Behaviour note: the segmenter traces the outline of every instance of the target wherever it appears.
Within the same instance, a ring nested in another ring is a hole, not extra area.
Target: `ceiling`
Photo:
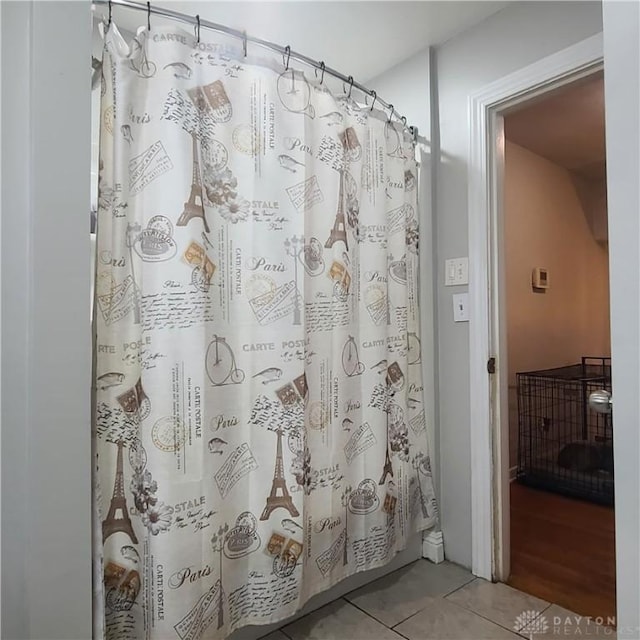
[[[356,81],[365,82],[430,45],[438,45],[486,18],[509,4],[503,1],[353,1],[349,2],[305,1],[255,1],[215,2],[182,0],[166,1],[156,0],[153,5],[192,15],[199,14],[201,18],[241,30],[246,30],[248,34],[285,45],[348,75],[353,75]],[[118,26],[133,32],[147,20],[145,14],[140,11],[114,6],[113,15]],[[152,16],[152,24],[171,24],[163,18]],[[98,11],[105,15],[107,7],[99,7]]]
[[[505,116],[504,122],[505,138],[587,179],[598,180],[605,178],[605,126],[603,73],[600,72],[527,103],[524,107]]]

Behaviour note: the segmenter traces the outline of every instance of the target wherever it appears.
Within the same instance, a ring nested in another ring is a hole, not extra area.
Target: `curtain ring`
[[[149,0],[147,3],[147,11],[148,31],[152,30],[151,29],[150,21],[151,9],[151,4]]]
[[[243,54],[246,59],[247,56],[247,35],[246,31],[243,31]]]
[[[377,94],[375,90],[371,90],[371,94],[373,97],[372,105],[371,106],[370,111],[373,111],[374,106],[377,99]]]
[[[198,45],[200,42],[200,17],[198,13],[195,17],[196,19],[195,32]]]
[[[283,63],[285,67],[285,71],[289,69],[289,61],[291,53],[291,49],[289,45],[287,45],[284,52],[283,57]],[[286,56],[286,62],[285,59],[285,54]]]
[[[407,120],[405,116],[402,116],[401,119],[402,122],[404,127],[406,127]]]
[[[323,84],[325,69],[325,65],[324,61],[319,62],[319,67],[322,73],[320,81],[320,84]],[[317,78],[317,72],[318,68],[317,66],[314,70],[315,77],[316,76]]]
[[[393,116],[394,111],[394,107],[393,104],[389,103],[390,112],[388,120],[388,124],[391,124],[391,120]]]
[[[349,86],[349,92],[347,97],[350,98],[351,98],[352,89],[353,89],[354,80],[353,76],[350,75],[348,78]]]

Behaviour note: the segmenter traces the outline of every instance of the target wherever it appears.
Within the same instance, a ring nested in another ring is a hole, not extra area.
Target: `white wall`
[[[582,356],[610,356],[609,315],[609,277],[607,248],[596,240],[569,171],[530,151],[507,140],[505,145],[504,190],[504,237],[509,387],[510,465],[517,465],[518,419],[516,373],[569,365],[579,363]],[[530,276],[534,267],[547,267],[550,279],[550,288],[542,292],[533,292]]]
[[[440,162],[437,168],[436,242],[438,328],[440,479],[440,502],[446,554],[450,559],[471,567],[470,430],[473,426],[469,408],[469,332],[466,323],[453,323],[451,294],[462,291],[459,287],[444,287],[444,259],[468,255],[467,166],[469,151],[468,96],[494,80],[590,36],[602,30],[601,5],[597,2],[516,2],[440,47],[435,51],[440,129]]]
[[[388,103],[392,103],[400,114],[407,117],[407,125],[417,125],[421,136],[428,141],[430,137],[430,118],[431,114],[430,105],[430,50],[425,48],[413,56],[392,67],[381,74],[367,81],[366,85],[370,88],[376,90],[377,94]]]
[[[421,329],[422,357],[425,407],[428,422],[431,426],[429,433],[429,444],[436,495],[439,491],[439,480],[438,443],[436,407],[436,367],[434,278],[434,241],[432,207],[433,188],[431,179],[432,167],[432,124],[430,70],[431,50],[426,48],[418,53],[367,82],[367,86],[375,90],[381,98],[395,106],[399,113],[407,118],[407,126],[418,126],[419,136],[418,150],[420,165],[419,205],[420,213],[420,303],[422,316]]]
[[[640,431],[639,427],[640,401],[640,293],[638,284],[640,271],[640,195],[638,185],[640,170],[640,6],[637,2],[615,2],[606,0],[604,4],[604,44],[609,234],[610,244],[612,362],[613,383],[615,402],[614,452],[616,471],[615,499],[616,505],[617,636],[621,640],[636,640],[640,635],[640,502],[638,498],[640,483]]]
[[[91,11],[89,2],[0,2],[2,61],[2,400],[2,638],[86,640],[91,637],[90,398],[91,341],[86,302],[89,296],[90,96]]]

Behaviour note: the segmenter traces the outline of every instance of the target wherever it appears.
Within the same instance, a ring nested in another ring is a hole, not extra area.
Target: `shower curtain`
[[[332,93],[320,72],[301,71],[278,55],[249,53],[232,43],[200,40],[178,27],[142,29],[128,44],[112,22],[106,34],[103,63],[95,320],[94,512],[96,620],[98,637],[198,640],[223,638],[240,626],[269,624],[289,617],[312,596],[352,574],[388,563],[416,532],[434,525],[437,517],[427,443],[419,332],[417,171],[410,136],[374,106],[356,102],[348,90]]]

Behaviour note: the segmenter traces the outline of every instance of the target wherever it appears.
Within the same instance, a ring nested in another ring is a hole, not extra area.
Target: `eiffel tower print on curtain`
[[[331,248],[335,243],[340,241],[344,242],[345,246],[348,252],[348,247],[344,209],[344,171],[340,171],[339,195],[338,200],[338,208],[333,227],[325,244],[325,248]]]
[[[288,491],[284,475],[284,468],[282,454],[282,436],[283,432],[280,428],[275,431],[277,435],[277,453],[272,486],[270,494],[267,498],[266,505],[260,518],[263,521],[268,519],[274,510],[281,507],[287,509],[292,517],[298,517],[299,513],[293,503],[291,496]],[[277,495],[279,490],[282,495]]]
[[[189,198],[185,203],[183,211],[177,222],[177,226],[185,226],[194,218],[201,218],[206,232],[211,232],[205,216],[203,197],[203,189],[200,174],[200,165],[198,155],[197,138],[195,133],[192,133],[192,183]]]
[[[387,444],[385,455],[385,460],[382,475],[379,482],[379,485],[383,485],[388,475],[389,476],[393,477],[393,469],[389,453],[389,448]]]
[[[113,492],[108,512],[106,517],[102,524],[103,543],[110,536],[117,532],[122,532],[127,534],[135,545],[138,543],[129,517],[124,488],[123,465],[123,443],[120,439],[117,443],[118,451],[117,456],[116,473]],[[121,515],[116,515],[119,510]]]
[[[385,460],[381,477],[378,484],[383,486],[388,475],[389,476],[394,477],[393,469],[390,457],[389,450],[389,436],[388,425],[387,423],[386,434],[386,441]]]

